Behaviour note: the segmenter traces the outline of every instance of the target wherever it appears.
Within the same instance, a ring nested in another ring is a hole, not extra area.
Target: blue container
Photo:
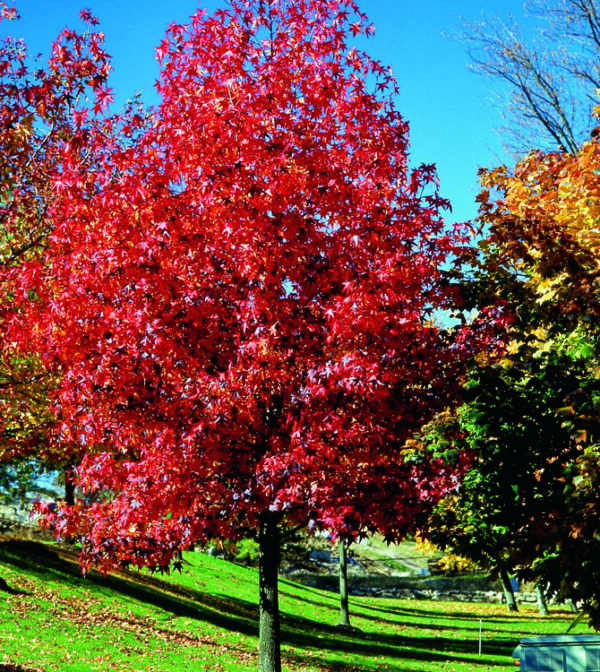
[[[600,672],[600,634],[595,635],[564,635],[522,638],[519,645],[513,652],[513,657],[519,659],[521,672]]]

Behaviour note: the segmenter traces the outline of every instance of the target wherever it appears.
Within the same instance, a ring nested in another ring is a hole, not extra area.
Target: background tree
[[[105,86],[110,68],[107,56],[102,47],[103,36],[93,29],[97,21],[86,11],[80,13],[86,29],[81,33],[66,28],[58,38],[47,64],[31,59],[22,40],[8,36],[0,48],[0,324],[4,336],[0,352],[0,458],[7,478],[12,474],[17,476],[22,490],[27,488],[28,475],[33,476],[43,469],[66,468],[67,496],[70,491],[69,468],[78,452],[73,446],[57,441],[51,444],[48,437],[56,428],[57,409],[50,405],[50,390],[56,383],[56,374],[49,371],[40,356],[17,344],[10,330],[11,323],[22,318],[14,309],[19,300],[19,277],[24,266],[43,265],[45,252],[52,229],[48,208],[53,197],[50,176],[54,171],[66,145],[70,144],[84,156],[86,151],[86,120],[89,97],[97,107],[110,95]],[[0,3],[1,20],[18,19],[16,10]],[[35,302],[33,293],[26,298]]]
[[[521,576],[537,579],[541,566],[540,561],[547,553],[557,551],[557,539],[570,535],[573,520],[565,489],[582,454],[581,434],[596,428],[600,388],[599,381],[589,376],[586,361],[576,349],[556,349],[534,354],[531,348],[521,347],[494,364],[476,367],[468,378],[465,402],[455,414],[431,424],[427,433],[429,445],[444,448],[448,445],[471,454],[471,461],[461,480],[459,491],[441,501],[431,519],[430,538],[435,544],[475,561],[501,579],[510,610],[517,610],[508,574],[518,569]],[[557,575],[548,582],[556,593]]]
[[[467,444],[475,457],[455,498],[436,515],[433,534],[470,557],[484,551],[491,558],[501,550],[524,577],[540,577],[550,590],[564,599],[583,601],[594,625],[599,623],[597,582],[598,514],[595,486],[598,466],[598,414],[600,399],[598,356],[598,241],[597,228],[599,143],[594,139],[584,144],[575,154],[534,151],[522,159],[513,171],[501,168],[482,174],[481,220],[488,234],[478,254],[471,255],[471,273],[465,278],[464,298],[472,308],[496,301],[497,308],[511,317],[503,338],[504,350],[499,357],[477,358],[467,384],[467,401],[445,426],[442,420],[431,428],[430,445],[453,449]]]
[[[595,137],[583,144],[576,154],[534,152],[522,159],[513,172],[502,170],[489,172],[484,179],[486,187],[501,192],[503,199],[493,199],[488,191],[483,194],[483,216],[503,245],[506,255],[517,261],[520,272],[527,276],[538,305],[546,316],[542,346],[548,349],[567,343],[585,359],[588,388],[598,384],[598,260],[597,207],[599,151],[598,143]],[[565,408],[565,424],[572,427],[572,439],[579,445],[579,454],[565,474],[565,518],[568,522],[557,540],[557,548],[548,551],[539,563],[539,569],[559,593],[576,601],[584,601],[594,623],[599,622],[596,564],[593,559],[598,551],[598,516],[594,485],[598,463],[597,391],[578,412],[578,403],[585,398],[585,387],[581,385]]]
[[[563,150],[574,154],[589,134],[591,112],[598,102],[597,92],[600,87],[600,18],[597,0],[554,0],[550,3],[531,0],[524,5],[535,21],[534,26],[539,31],[537,39],[525,40],[519,26],[491,18],[478,23],[466,24],[460,36],[468,47],[474,70],[486,75],[501,85],[497,103],[508,123],[502,131],[506,134],[508,147],[521,153],[535,147],[545,150]]]
[[[350,618],[348,594],[348,558],[347,554],[349,545],[343,538],[339,543],[339,581],[340,603],[340,621],[339,625],[342,627],[350,628]]]
[[[60,508],[52,518],[58,533],[80,535],[84,566],[122,564],[167,568],[175,553],[199,539],[256,536],[260,547],[260,670],[280,669],[277,576],[280,534],[301,523],[350,539],[366,530],[379,530],[392,540],[425,521],[431,503],[453,483],[451,470],[438,461],[414,460],[403,444],[454,393],[464,342],[429,319],[434,309],[446,306],[454,294],[439,269],[463,243],[463,232],[444,225],[433,166],[407,170],[407,125],[393,105],[395,85],[387,69],[347,44],[348,35],[372,30],[354,3],[299,0],[274,3],[233,1],[228,10],[195,14],[188,26],[173,25],[157,51],[162,67],[158,89],[162,103],[134,143],[117,142],[139,131],[140,124],[131,113],[110,117],[87,129],[92,162],[68,142],[52,178],[51,235],[44,264],[28,263],[19,274],[19,297],[35,294],[40,300],[20,302],[19,343],[34,344],[58,382],[52,396],[61,411],[61,437],[80,445],[86,454],[78,470],[78,486],[101,501]]]

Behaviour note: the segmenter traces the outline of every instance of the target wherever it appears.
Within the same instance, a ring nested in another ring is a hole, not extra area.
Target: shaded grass
[[[233,672],[257,668],[257,571],[199,554],[187,553],[183,573],[162,577],[126,572],[104,577],[95,573],[82,577],[73,552],[33,542],[0,540],[0,572],[7,584],[0,594],[3,613],[0,625],[0,670],[81,672],[106,670],[155,672],[201,670]],[[565,611],[555,610],[550,617],[542,617],[532,610],[513,615],[496,605],[369,598],[351,598],[353,632],[338,629],[338,596],[282,579],[280,585],[284,670],[354,672],[376,670],[406,672],[457,672],[502,670],[512,666],[511,653],[522,635],[564,633],[573,616]],[[479,621],[483,626],[482,657],[478,656]]]

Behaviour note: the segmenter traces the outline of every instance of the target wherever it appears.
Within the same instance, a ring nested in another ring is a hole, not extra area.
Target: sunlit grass
[[[32,542],[0,542],[1,573],[10,590],[0,593],[4,613],[0,627],[0,663],[14,665],[5,669],[74,672],[109,670],[125,672],[243,671],[257,668],[257,571],[200,554],[187,553],[183,573],[160,577],[136,574],[102,577],[95,575],[82,578],[73,556]],[[544,619],[531,608],[513,616],[497,605],[369,598],[351,598],[353,632],[338,629],[338,597],[334,594],[280,580],[284,670],[354,672],[373,671],[436,672],[504,670],[512,666],[511,652],[523,635],[564,633],[573,616],[559,609]],[[482,627],[482,655],[478,656],[480,620]]]

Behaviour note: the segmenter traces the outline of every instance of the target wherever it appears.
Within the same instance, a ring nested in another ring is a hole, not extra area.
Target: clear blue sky
[[[404,0],[358,0],[376,28],[375,36],[366,43],[370,55],[391,66],[401,88],[396,105],[411,126],[411,159],[413,163],[436,163],[440,178],[442,194],[452,202],[453,212],[449,221],[471,219],[476,215],[477,171],[479,167],[493,166],[506,159],[497,129],[502,123],[499,113],[490,102],[494,83],[467,70],[468,58],[464,45],[445,36],[460,29],[463,19],[480,20],[483,11],[503,17],[512,16],[519,22],[524,18],[522,0],[424,0],[415,3]],[[8,22],[0,28],[0,35],[7,30],[25,38],[32,52],[48,54],[49,44],[65,25],[77,26],[80,7],[86,7],[99,17],[114,68],[111,84],[120,104],[138,90],[148,102],[154,100],[153,84],[159,74],[153,51],[163,37],[166,27],[174,21],[185,22],[199,4],[210,10],[226,5],[224,0],[134,0],[16,0],[23,20],[18,23]]]

